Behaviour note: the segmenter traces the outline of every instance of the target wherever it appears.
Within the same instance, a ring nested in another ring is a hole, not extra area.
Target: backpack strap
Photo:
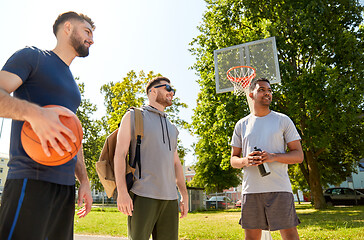
[[[135,157],[133,163],[133,165],[138,165],[139,173],[139,180],[141,177],[141,170],[140,151],[141,141],[143,137],[144,130],[143,125],[143,119],[142,112],[140,108],[134,108],[135,118],[135,130],[136,146]]]
[[[143,128],[143,123],[142,110],[139,108],[134,108],[135,116],[135,137],[137,140],[139,135],[140,135],[142,140],[143,136],[144,129]]]

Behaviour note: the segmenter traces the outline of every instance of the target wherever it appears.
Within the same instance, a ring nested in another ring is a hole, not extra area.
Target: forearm
[[[241,158],[242,153],[242,149],[241,148],[232,146],[231,156],[230,161],[231,166],[234,168],[240,169],[244,167],[248,166],[248,161],[246,157]]]
[[[183,169],[181,164],[175,164],[176,180],[176,184],[178,188],[180,193],[185,201],[187,201],[188,197],[187,186],[186,188],[185,180],[183,172]]]
[[[83,148],[81,144],[81,147],[77,155],[77,160],[75,168],[75,175],[78,180],[80,183],[81,184],[89,184],[89,179],[88,179],[86,167],[84,161]]]
[[[23,100],[10,96],[10,94],[3,89],[0,88],[0,117],[8,118],[21,121],[28,121],[34,117],[40,114],[41,114],[39,106],[30,102]]]
[[[126,168],[126,161],[125,161],[127,154],[127,152],[123,151],[121,152],[117,152],[115,153],[114,162],[114,167],[115,179],[118,193],[127,193],[126,174],[125,176]]]
[[[86,216],[91,210],[93,199],[92,199],[90,183],[88,178],[87,173],[86,167],[84,161],[83,148],[81,143],[81,147],[77,155],[77,160],[75,170],[75,175],[79,182],[80,182],[80,186],[78,190],[78,206],[81,207],[83,202],[85,203],[85,206],[78,211],[77,215],[81,218]]]
[[[301,151],[297,150],[293,150],[286,153],[270,153],[270,154],[272,158],[272,162],[274,161],[286,164],[292,164],[301,163],[303,160],[303,154]]]
[[[243,158],[236,156],[231,156],[230,162],[232,167],[235,168],[240,169],[247,166],[247,162],[245,158]]]
[[[120,136],[121,130],[119,130],[118,139],[118,144],[117,142],[114,158],[114,171],[117,190],[117,202],[118,210],[123,213],[131,217],[133,213],[133,202],[128,192],[125,174],[126,174],[126,158],[128,151],[127,144],[122,141],[126,139]]]

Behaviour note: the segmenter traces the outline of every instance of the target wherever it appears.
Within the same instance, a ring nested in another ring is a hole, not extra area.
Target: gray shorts
[[[276,231],[276,230],[287,229],[297,226],[300,222],[296,213],[294,202],[293,194],[288,192],[270,192],[268,193],[264,193],[244,194],[242,197],[241,218],[239,223],[243,229],[258,229]]]

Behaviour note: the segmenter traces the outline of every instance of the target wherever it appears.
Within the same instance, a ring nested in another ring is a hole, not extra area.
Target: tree
[[[103,135],[102,136],[103,129],[101,120],[95,120],[91,118],[97,110],[96,105],[92,104],[89,99],[84,99],[84,83],[78,83],[82,98],[81,104],[76,114],[81,122],[83,129],[83,143],[84,159],[87,171],[88,176],[91,182],[93,188],[100,190],[102,189],[97,173],[96,174],[95,164],[98,160],[105,139]],[[78,78],[75,79],[78,80]]]
[[[263,1],[239,0],[207,0],[207,10],[199,29],[202,34],[193,39],[191,51],[196,55],[197,61],[194,67],[200,77],[201,92],[198,97],[198,103],[192,123],[199,138],[196,148],[200,163],[196,166],[196,175],[205,183],[215,185],[216,181],[207,175],[213,175],[214,171],[221,172],[222,166],[227,166],[230,148],[219,148],[223,142],[227,145],[232,134],[233,124],[248,112],[240,110],[243,103],[230,93],[215,95],[214,88],[213,50],[273,36],[276,37],[282,84],[273,87],[274,91],[272,109],[287,114],[295,123],[301,135],[305,158],[299,168],[307,183],[314,199],[315,208],[325,208],[322,187],[330,183],[335,184],[344,180],[352,171],[364,154],[363,137],[363,118],[358,117],[363,113],[364,88],[363,47],[362,9],[356,0],[337,1],[311,0],[269,0]],[[217,128],[224,121],[233,121],[226,124],[225,131],[220,131],[218,136],[209,130]],[[231,108],[226,112],[226,106],[230,104]],[[232,171],[224,174],[236,174]],[[213,142],[207,143],[212,138]]]
[[[233,169],[230,165],[230,139],[237,118],[242,117],[246,110],[240,111],[236,104],[246,105],[247,104],[243,101],[230,94],[223,94],[219,95],[211,94],[213,90],[209,85],[199,93],[197,108],[195,110],[195,114],[192,118],[192,125],[195,132],[199,137],[198,141],[195,147],[195,154],[199,157],[195,167],[196,174],[192,181],[193,186],[203,187],[209,192],[219,192],[232,186],[237,186],[240,181],[238,175],[241,170]]]
[[[304,195],[309,193],[309,188],[307,182],[299,168],[300,166],[297,164],[293,164],[295,165],[289,165],[288,171],[288,175],[289,174],[292,187],[293,194],[295,194],[296,195],[299,202],[300,204],[300,200],[298,192],[300,189]]]

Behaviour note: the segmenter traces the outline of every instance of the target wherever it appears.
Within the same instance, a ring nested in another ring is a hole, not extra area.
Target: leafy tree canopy
[[[273,36],[276,37],[282,83],[273,87],[274,93],[271,109],[287,114],[295,123],[301,135],[305,158],[304,163],[289,170],[294,175],[301,175],[307,182],[296,181],[302,189],[309,187],[315,200],[315,208],[324,208],[322,188],[328,184],[337,184],[349,176],[364,155],[363,130],[364,91],[363,44],[362,7],[354,0],[243,0],[206,0],[208,10],[204,14],[203,21],[199,28],[201,34],[192,41],[190,50],[196,57],[195,69],[200,78],[198,82],[201,88],[192,124],[199,140],[195,147],[199,160],[196,166],[196,183],[213,188],[219,184],[233,187],[236,179],[230,182],[238,172],[229,167],[230,150],[229,143],[234,125],[239,119],[248,114],[246,99],[234,97],[231,93],[215,94],[213,51],[218,49]]]
[[[81,104],[76,114],[81,122],[83,129],[83,143],[84,159],[88,175],[92,185],[96,189],[101,190],[102,187],[95,169],[95,164],[99,157],[99,155],[103,146],[105,138],[102,133],[103,133],[103,124],[101,120],[93,119],[92,117],[97,110],[96,105],[92,104],[89,99],[84,99],[84,91],[85,83],[78,83],[82,98]],[[78,78],[75,79],[78,80]]]

